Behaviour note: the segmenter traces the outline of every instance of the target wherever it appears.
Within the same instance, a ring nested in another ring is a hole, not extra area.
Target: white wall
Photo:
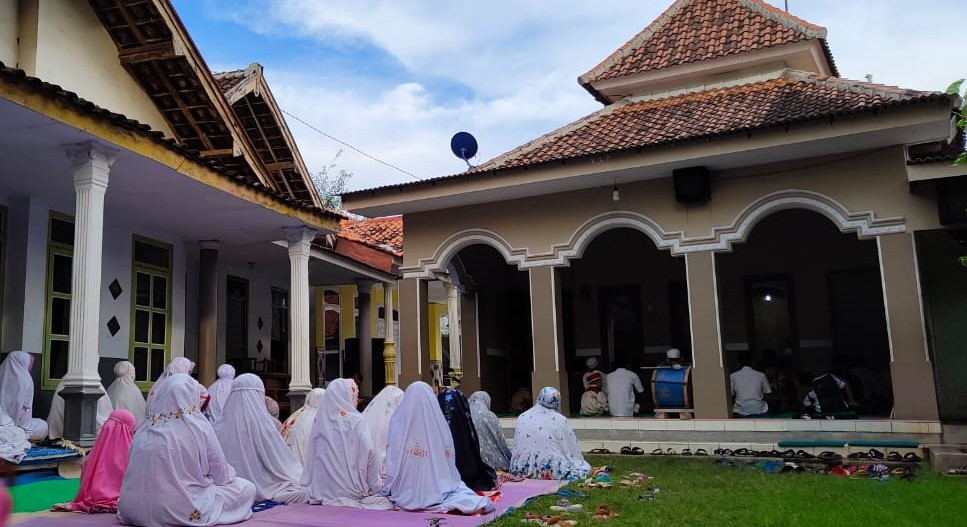
[[[18,0],[0,0],[0,61],[9,67],[13,67],[17,64],[18,52],[17,42],[18,30]]]
[[[258,264],[250,269],[245,262],[231,262],[223,261],[220,256],[218,267],[218,309],[217,360],[219,364],[224,363],[226,355],[225,351],[226,319],[226,285],[228,275],[248,280],[248,349],[250,358],[270,358],[272,313],[271,292],[273,287],[290,292],[290,283],[288,271],[262,269]],[[264,348],[260,354],[257,349],[257,343],[260,339]],[[264,326],[260,330],[256,322],[260,316]]]
[[[120,64],[117,48],[88,2],[79,0],[38,0],[27,0],[23,2],[24,13],[30,11],[27,6],[37,9],[36,20],[22,15],[18,32],[28,38],[22,38],[18,57],[21,68],[26,69],[28,74],[61,86],[98,105],[149,125],[152,129],[164,132],[169,137],[173,136],[169,127],[148,96]],[[0,54],[3,54],[4,27],[0,21]],[[30,54],[35,51],[36,58],[31,65]],[[36,39],[35,49],[31,41],[34,34]],[[11,0],[0,0],[1,6]],[[36,28],[25,27],[36,23]]]

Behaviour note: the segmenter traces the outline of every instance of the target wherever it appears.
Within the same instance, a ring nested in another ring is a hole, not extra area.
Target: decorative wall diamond
[[[112,316],[112,317],[107,323],[107,327],[111,335],[111,336],[115,336],[120,329],[120,325],[116,317]]]
[[[258,317],[257,320],[257,327],[260,331],[263,327],[263,321],[261,317]]]
[[[259,339],[257,342],[256,347],[258,352],[261,353],[263,349],[263,345],[261,340]]]
[[[120,284],[116,278],[110,283],[108,288],[112,296],[115,300],[122,294],[123,290]]]

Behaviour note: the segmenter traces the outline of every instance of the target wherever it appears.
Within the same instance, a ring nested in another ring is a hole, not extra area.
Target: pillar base
[[[81,386],[68,386],[63,388],[60,394],[64,401],[64,425],[63,438],[69,440],[82,447],[88,447],[93,445],[97,434],[96,426],[97,408],[98,400],[104,395],[100,388]]]
[[[310,390],[298,388],[296,389],[290,389],[287,394],[290,404],[290,415],[300,408],[305,404],[305,400]]]
[[[891,365],[891,372],[894,406],[894,419],[909,420],[924,420],[933,421],[939,419],[938,408],[936,396],[934,374],[930,363],[923,361],[894,361]]]

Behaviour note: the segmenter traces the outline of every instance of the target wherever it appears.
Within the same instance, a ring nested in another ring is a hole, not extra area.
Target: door
[[[244,365],[248,357],[248,305],[249,285],[247,280],[228,275],[226,287],[226,346],[225,350],[227,363],[239,366]]]

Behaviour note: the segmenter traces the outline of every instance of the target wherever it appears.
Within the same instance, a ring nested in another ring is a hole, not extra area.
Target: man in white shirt
[[[613,372],[607,375],[605,386],[607,393],[609,407],[611,415],[615,417],[630,417],[634,415],[635,409],[635,392],[639,393],[643,392],[644,388],[637,374],[624,368],[624,362],[617,358],[613,363],[616,368]]]
[[[734,398],[733,412],[741,416],[751,416],[764,414],[768,413],[768,405],[764,399],[765,395],[773,393],[765,374],[750,367],[751,361],[748,353],[741,353],[738,358],[741,368],[730,375],[731,392]]]
[[[601,416],[606,414],[609,410],[607,396],[604,390],[604,374],[597,369],[598,361],[596,357],[589,357],[586,361],[587,371],[582,378],[583,386],[586,392],[582,393],[580,414],[586,416]]]

